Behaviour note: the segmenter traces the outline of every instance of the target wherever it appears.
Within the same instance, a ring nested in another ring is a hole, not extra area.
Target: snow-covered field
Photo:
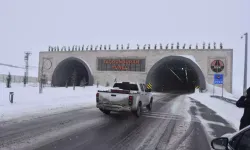
[[[82,88],[80,87],[76,87],[75,92],[72,87],[66,88],[57,88],[45,87],[42,94],[39,94],[39,88],[33,85],[29,85],[25,87],[21,84],[12,84],[12,88],[6,88],[6,84],[0,83],[0,121],[5,120],[16,118],[23,116],[30,115],[42,115],[56,112],[85,107],[91,106],[95,106],[95,98],[97,90],[103,90],[108,88],[100,86],[98,87],[94,86]],[[9,101],[9,92],[14,92],[14,102],[12,105]]]

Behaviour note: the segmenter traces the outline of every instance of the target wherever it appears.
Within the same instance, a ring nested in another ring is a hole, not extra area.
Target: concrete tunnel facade
[[[178,84],[178,82],[172,82],[173,80],[173,78],[169,77],[170,72],[164,71],[164,67],[168,67],[169,64],[175,64],[176,66],[176,63],[182,64],[183,68],[182,72],[183,71],[185,71],[185,67],[188,67],[189,69],[189,73],[190,71],[192,72],[187,75],[191,74],[189,78],[191,77],[192,79],[190,80],[194,81],[194,78],[196,82],[195,83],[191,82],[190,85],[187,84],[189,86],[193,86],[191,87],[194,88],[198,86],[201,90],[205,90],[206,88],[206,81],[204,76],[199,66],[194,62],[190,59],[185,57],[179,56],[168,56],[163,58],[154,64],[149,71],[146,78],[146,82],[151,84],[155,86],[151,87],[153,88],[153,91],[161,91],[157,89],[161,89],[163,84],[162,83],[166,84],[164,88],[170,89],[176,86],[176,84]],[[182,88],[185,84],[179,84],[179,86],[182,86]],[[168,68],[165,69],[166,71]],[[180,90],[182,89],[180,88],[179,88]]]
[[[86,85],[93,85],[94,79],[89,67],[88,66],[84,61],[78,58],[74,57],[69,57],[60,62],[55,69],[52,76],[52,85],[55,86],[65,86],[65,81],[67,82],[68,80],[68,85],[71,86],[72,84],[71,79],[72,81],[72,75],[75,70],[77,72],[76,77],[76,86],[79,86],[82,79],[85,78],[86,82]]]
[[[164,83],[165,89],[181,87],[199,87],[202,89],[206,89],[206,83],[213,84],[213,79],[214,71],[211,65],[214,60],[221,60],[225,65],[220,73],[224,74],[224,86],[228,92],[232,92],[232,58],[233,52],[231,49],[213,50],[192,50],[188,49],[184,50],[129,50],[83,51],[66,51],[40,52],[39,59],[39,67],[41,68],[44,58],[49,59],[51,65],[44,68],[44,73],[55,86],[65,86],[65,80],[70,77],[74,69],[77,70],[78,74],[77,85],[81,84],[80,81],[83,77],[88,81],[87,85],[92,85],[98,83],[104,86],[108,83],[111,85],[116,81],[126,81],[147,83],[151,83],[153,90],[160,91]],[[130,70],[126,71],[122,70],[99,70],[100,64],[99,59],[122,59],[139,60],[144,63],[141,64],[141,70]],[[197,61],[195,62],[187,57],[183,57],[186,55],[191,56]],[[189,71],[178,71],[178,68],[182,68]],[[39,70],[39,78],[40,76],[40,68]],[[187,73],[188,77],[186,80],[186,75]],[[169,84],[166,83],[170,80]],[[179,76],[179,80],[177,76]]]

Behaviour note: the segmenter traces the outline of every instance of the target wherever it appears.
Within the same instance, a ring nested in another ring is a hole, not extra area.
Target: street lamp
[[[246,33],[244,34],[245,38],[245,55],[244,70],[244,74],[243,89],[243,94],[246,92],[247,88],[247,64],[248,50],[248,33]],[[241,40],[243,37],[242,35]]]

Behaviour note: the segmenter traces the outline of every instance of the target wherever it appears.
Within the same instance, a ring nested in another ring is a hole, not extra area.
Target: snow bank
[[[243,109],[238,108],[234,105],[221,100],[215,98],[211,98],[210,95],[211,95],[209,92],[205,93],[197,93],[197,92],[188,96],[200,102],[205,105],[209,108],[213,110],[220,116],[227,120],[235,129],[239,129],[238,128],[240,124],[240,120],[243,114]]]
[[[214,86],[208,83],[206,84],[207,88],[208,91],[206,91],[210,93],[211,96],[213,93],[213,87],[214,89],[214,95],[222,96],[222,88],[220,87]],[[226,91],[227,90],[223,88],[223,97],[229,98],[233,100],[237,101],[237,97],[236,99],[235,96],[232,94]]]
[[[237,89],[235,86],[233,89],[233,98],[239,99],[242,95],[244,93],[242,92],[243,90],[242,91],[243,87],[241,87],[237,86]]]
[[[48,87],[44,88],[43,93],[39,95],[39,90],[38,86],[34,85],[25,87],[21,84],[12,84],[12,88],[7,89],[5,84],[0,83],[0,121],[21,117],[27,115],[42,114],[46,114],[55,112],[59,111],[63,111],[74,108],[80,108],[90,106],[94,106],[96,101],[95,100],[95,93],[99,90],[104,90],[108,88],[102,87],[97,88],[96,86],[86,87],[85,88],[81,87],[76,87],[75,92],[72,87],[66,88],[54,88]],[[14,92],[14,102],[12,105],[9,101],[9,92]]]

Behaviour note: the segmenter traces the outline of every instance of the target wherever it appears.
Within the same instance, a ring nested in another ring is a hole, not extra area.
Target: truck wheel
[[[111,111],[107,110],[100,109],[103,113],[108,115],[108,113],[109,115]]]
[[[134,114],[138,117],[140,117],[142,108],[141,103],[138,103],[137,109],[138,110],[134,111]]]
[[[152,109],[153,99],[151,99],[150,102],[146,107],[148,111],[151,111]]]

